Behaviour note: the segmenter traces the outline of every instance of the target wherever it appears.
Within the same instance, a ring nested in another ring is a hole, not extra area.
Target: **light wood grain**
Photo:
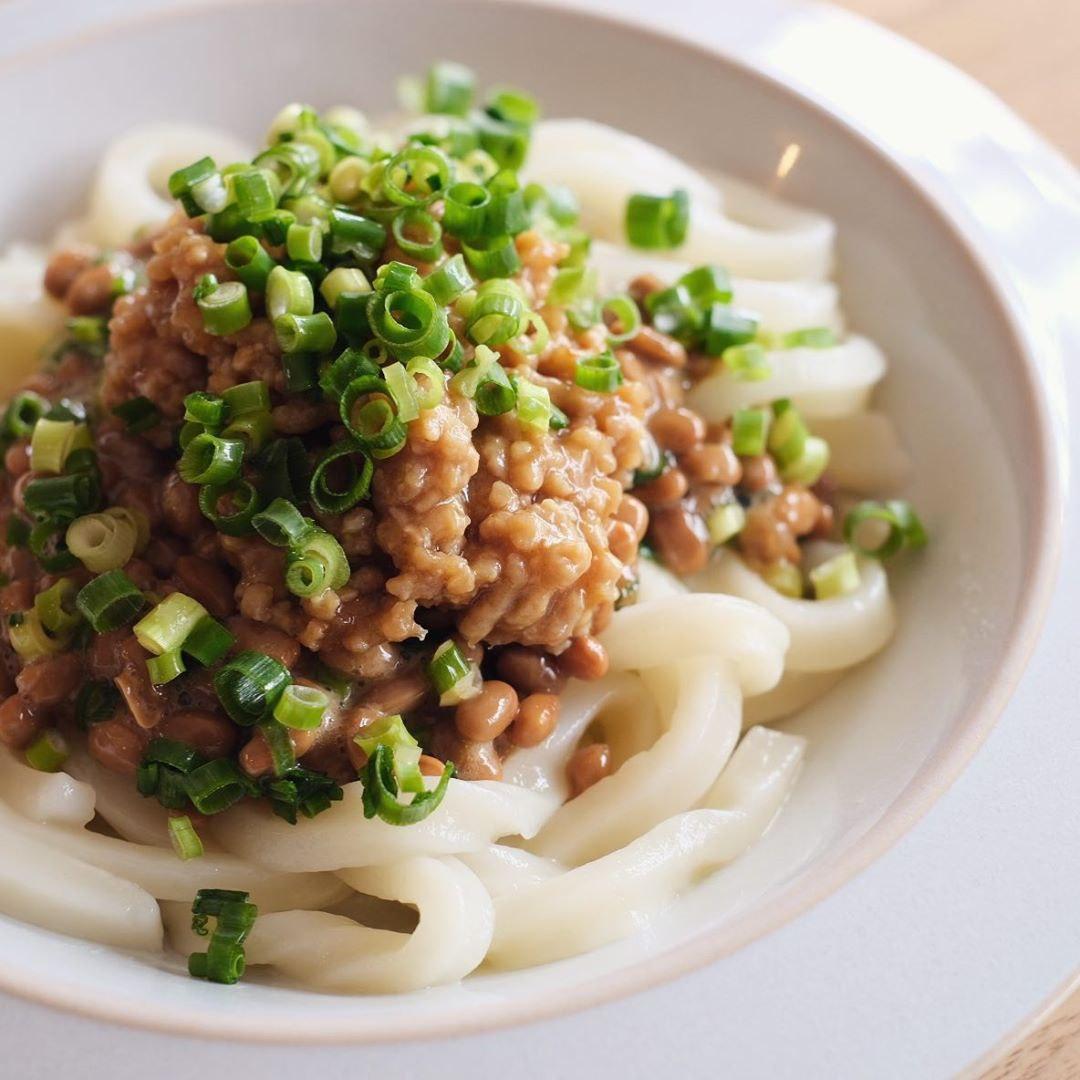
[[[1075,161],[1080,161],[1080,0],[838,0],[841,6],[878,21],[953,62],[988,86]],[[1076,991],[1050,1013],[1019,1045],[1009,1046],[1009,1033],[1003,1033],[1003,1057],[983,1070],[981,1080],[1069,1080],[1080,1077],[1080,991]]]

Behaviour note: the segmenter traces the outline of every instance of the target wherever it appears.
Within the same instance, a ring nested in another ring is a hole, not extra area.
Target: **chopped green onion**
[[[28,662],[64,651],[70,643],[70,635],[52,636],[45,629],[36,610],[32,609],[26,612],[14,614],[8,617],[8,635],[12,648],[21,659]]]
[[[242,440],[225,438],[203,432],[193,438],[184,451],[177,465],[177,471],[184,482],[198,484],[221,483],[231,480],[239,475],[243,460],[245,445]]]
[[[521,333],[524,328],[525,305],[516,287],[508,288],[510,283],[499,280],[487,282],[478,291],[466,321],[466,332],[476,344],[496,345],[506,343]]]
[[[285,314],[302,316],[311,315],[314,310],[314,293],[310,279],[300,271],[294,271],[278,265],[271,270],[267,278],[265,298],[266,312],[272,321]]]
[[[622,383],[623,379],[621,368],[616,357],[609,350],[596,356],[579,358],[575,371],[575,383],[586,390],[604,393],[611,393]]]
[[[100,490],[96,475],[90,472],[38,478],[31,481],[24,490],[24,507],[29,514],[40,521],[68,521],[94,509],[99,504]]]
[[[422,282],[422,287],[434,297],[436,303],[442,307],[449,305],[474,284],[464,259],[461,255],[452,255],[441,266],[431,272]]]
[[[396,260],[392,260],[380,266],[376,273],[374,285],[376,291],[381,293],[412,292],[419,288],[422,280],[418,272],[413,266]]]
[[[514,376],[514,385],[516,392],[516,413],[520,422],[544,432],[548,431],[551,425],[553,408],[547,388],[533,383],[521,376]]]
[[[424,357],[414,357],[408,361],[405,370],[410,379],[411,387],[419,409],[424,410],[434,408],[444,399],[446,377],[442,370],[431,359]]]
[[[282,191],[275,174],[265,169],[253,168],[236,173],[232,177],[233,189],[240,214],[249,221],[257,221],[271,215],[277,208]]]
[[[254,235],[243,235],[228,243],[225,254],[226,263],[250,292],[262,293],[266,291],[268,277],[276,264],[274,260]]]
[[[761,381],[771,377],[772,370],[768,363],[766,350],[754,341],[748,344],[729,347],[721,355],[724,366],[738,381]]]
[[[440,308],[431,294],[420,289],[409,291],[378,292],[370,302],[368,312],[373,333],[397,357],[403,359],[418,355],[436,356],[442,353],[450,337],[450,331],[445,311]]]
[[[81,621],[79,613],[71,608],[69,603],[75,596],[75,585],[70,578],[60,578],[49,588],[38,593],[34,600],[34,609],[44,629],[51,634],[58,635],[66,634],[77,628]]]
[[[396,714],[377,719],[358,733],[353,740],[369,760],[379,746],[385,746],[392,754],[395,779],[400,789],[407,792],[420,793],[425,790],[423,776],[419,768],[421,749],[417,741],[408,731],[401,716]]]
[[[445,192],[443,200],[443,226],[446,231],[465,241],[473,241],[481,239],[485,234],[485,224],[487,212],[492,200],[489,191],[482,185],[468,181],[462,181],[453,185]]]
[[[129,432],[135,434],[142,433],[156,426],[162,419],[160,411],[155,404],[146,397],[139,396],[120,403],[112,408],[112,413],[122,421]]]
[[[476,113],[474,117],[474,124],[480,140],[481,147],[501,168],[518,169],[523,165],[528,152],[529,142],[529,132],[521,126],[486,113]]]
[[[837,338],[835,333],[830,327],[813,327],[792,331],[784,334],[781,339],[781,347],[786,349],[799,347],[820,349],[832,347],[837,344]]]
[[[273,430],[273,420],[268,410],[263,412],[251,412],[235,417],[222,430],[221,437],[226,440],[236,440],[242,442],[246,451],[258,452],[269,438]]]
[[[265,382],[257,380],[232,386],[224,391],[222,395],[230,416],[235,417],[255,413],[270,412],[270,401],[269,392]]]
[[[356,268],[336,267],[324,278],[320,285],[320,292],[329,307],[333,310],[337,308],[341,295],[359,296],[370,294],[373,289],[364,273]]]
[[[329,213],[329,224],[334,254],[352,253],[359,261],[368,262],[376,260],[380,255],[386,243],[387,236],[385,227],[378,222],[358,214],[352,213],[335,207]]]
[[[824,473],[829,461],[829,448],[825,440],[815,436],[807,436],[801,455],[780,470],[781,479],[787,482],[800,483],[808,487],[816,483]]]
[[[213,666],[226,655],[235,643],[235,638],[222,624],[207,614],[195,626],[183,642],[181,647],[184,652],[205,667]]]
[[[197,216],[204,211],[194,198],[194,189],[201,186],[213,177],[218,170],[212,158],[205,157],[189,165],[172,173],[168,180],[168,189],[171,197],[180,201],[189,217]]]
[[[275,546],[286,547],[299,542],[312,532],[314,527],[309,520],[304,517],[291,502],[278,497],[268,506],[253,517],[252,524],[256,532],[264,539]]]
[[[905,547],[913,549],[924,547],[928,539],[923,524],[909,503],[902,500],[892,500],[884,502],[865,501],[854,507],[845,517],[842,530],[844,539],[858,554],[881,560],[887,559]],[[867,543],[863,526],[869,522],[879,522],[881,527],[887,526],[887,532],[881,542],[875,545]]]
[[[196,303],[202,314],[204,330],[215,336],[226,336],[237,332],[245,327],[251,322],[252,314],[246,287],[241,281],[232,281],[219,284],[210,291],[196,297]]]
[[[759,456],[765,453],[772,416],[768,409],[737,409],[732,420],[732,448],[737,456]]]
[[[269,715],[286,687],[291,681],[288,669],[277,660],[255,651],[244,651],[220,669],[214,677],[214,687],[219,699],[229,716],[238,724],[248,727]]]
[[[813,569],[809,573],[810,581],[814,589],[816,599],[823,600],[849,595],[858,589],[861,581],[855,553],[849,550],[831,558]]]
[[[311,686],[292,684],[283,692],[273,711],[274,719],[284,727],[299,730],[313,730],[318,728],[322,722],[326,710],[329,706],[329,696],[323,691]]]
[[[809,433],[800,414],[786,398],[774,403],[773,410],[775,419],[768,437],[767,445],[781,471],[802,457]]]
[[[401,206],[422,205],[448,188],[452,170],[451,163],[443,152],[434,147],[417,144],[408,144],[387,162],[382,181],[383,192],[390,201]]]
[[[448,762],[436,787],[430,791],[423,791],[414,795],[411,803],[403,804],[397,800],[398,786],[395,774],[395,755],[388,745],[381,743],[375,747],[363,774],[363,798],[364,814],[366,818],[378,817],[389,824],[403,826],[417,823],[425,819],[441,804],[454,771],[454,765]]]
[[[286,561],[285,584],[291,592],[301,597],[317,595],[327,588],[335,590],[342,588],[347,582],[351,572],[348,560],[338,540],[325,530],[315,529],[290,548]]]
[[[735,310],[720,303],[713,303],[708,309],[704,326],[703,351],[710,356],[724,356],[727,350],[733,347],[746,345],[753,341],[758,331],[758,319],[753,315]]]
[[[43,417],[35,425],[31,439],[30,465],[32,470],[39,473],[61,473],[76,436],[76,424],[69,420],[53,420]]]
[[[286,237],[286,250],[288,258],[296,262],[319,262],[322,256],[323,246],[323,234],[319,225],[295,223],[289,226]]]
[[[637,334],[641,326],[641,316],[637,305],[631,297],[625,294],[618,294],[603,300],[600,309],[601,317],[608,327],[608,340],[615,345],[629,340]],[[613,328],[613,324],[618,327],[617,333]]]
[[[67,759],[69,753],[66,741],[58,731],[50,729],[42,733],[25,751],[25,757],[28,765],[41,772],[54,773],[59,771]]]
[[[474,398],[477,410],[483,415],[494,416],[508,412],[515,407],[517,400],[517,392],[502,364],[495,363],[490,367],[477,386]]]
[[[419,415],[419,407],[412,381],[409,377],[404,366],[398,361],[384,368],[382,374],[391,397],[394,402],[398,419],[406,423],[416,419]]]
[[[270,751],[272,764],[272,775],[279,778],[296,766],[295,753],[288,729],[272,718],[261,722],[260,729]]]
[[[521,263],[513,238],[509,236],[498,236],[474,245],[463,243],[464,255],[471,269],[482,279],[511,277],[520,269]]]
[[[351,382],[340,399],[339,409],[342,422],[359,445],[376,459],[394,455],[403,447],[407,437],[406,425],[397,417],[396,407],[389,395],[390,391],[384,380],[373,376],[361,376]]]
[[[236,479],[224,483],[208,484],[201,488],[198,499],[201,512],[222,534],[234,536],[248,535],[252,530],[250,522],[260,506],[260,495],[252,484],[242,479]]]
[[[213,815],[227,809],[248,795],[254,793],[250,782],[233,760],[220,757],[196,768],[186,776],[184,787],[186,796],[198,812],[205,815]]]
[[[189,817],[181,816],[170,817],[168,823],[170,841],[175,852],[180,859],[186,861],[202,856],[204,852],[203,844]]]
[[[343,799],[343,791],[335,781],[323,774],[296,766],[280,778],[264,780],[261,787],[262,793],[268,800],[274,813],[292,824],[296,824],[299,812],[309,819],[330,808],[332,802]]]
[[[227,410],[224,400],[216,395],[201,391],[196,391],[186,396],[184,400],[185,412],[185,420],[203,425],[207,428],[215,428],[224,422]]]
[[[363,192],[362,184],[371,168],[371,164],[363,158],[352,156],[341,159],[335,166],[328,177],[328,187],[334,202],[341,204],[350,204],[356,202],[361,196]]]
[[[336,342],[336,331],[332,318],[325,311],[305,316],[284,314],[275,318],[273,324],[278,343],[284,353],[308,352],[313,353],[324,353],[330,351]]]
[[[50,405],[46,399],[32,391],[24,391],[13,397],[5,412],[2,424],[3,434],[10,438],[23,438],[30,435],[36,424],[49,411]]]
[[[126,625],[140,613],[146,602],[142,593],[122,570],[117,569],[103,573],[83,586],[76,598],[76,606],[96,633],[105,633],[118,629]]]
[[[465,116],[469,111],[475,89],[475,76],[470,69],[462,65],[447,61],[435,63],[428,71],[425,84],[424,103],[424,112]]]
[[[419,207],[407,207],[396,214],[391,224],[391,231],[398,248],[407,256],[422,262],[434,262],[443,252],[442,239],[443,227],[430,213]]]
[[[628,241],[633,246],[652,249],[668,249],[678,247],[685,239],[689,222],[689,195],[684,189],[677,189],[669,196],[658,196],[638,193],[631,195],[626,204],[625,228]]]
[[[707,516],[706,524],[710,539],[716,545],[724,544],[740,532],[745,524],[746,518],[745,509],[737,502],[715,507]]]
[[[439,704],[444,707],[453,706],[477,696],[482,691],[483,683],[479,666],[467,660],[453,639],[449,639],[436,649],[426,669],[439,696]]]
[[[63,521],[47,519],[38,523],[31,529],[28,537],[27,546],[42,568],[49,573],[60,573],[78,566],[78,561],[66,547],[64,540],[65,528]]]
[[[180,592],[170,594],[133,627],[134,634],[140,645],[150,653],[157,655],[178,650],[201,620],[207,616],[207,611],[199,602]]]
[[[181,675],[186,670],[182,655],[179,648],[153,657],[146,661],[147,670],[152,684],[156,686],[169,683]]]
[[[298,393],[313,389],[318,385],[317,368],[317,357],[304,352],[282,355],[282,367],[285,379],[285,388],[288,393]],[[259,445],[270,434],[267,429]],[[260,434],[264,426],[260,425]],[[268,428],[273,428],[271,423]]]
[[[368,496],[374,469],[372,458],[360,443],[350,438],[332,445],[321,457],[312,474],[310,482],[310,497],[313,504],[320,513],[333,514],[343,513]],[[345,472],[344,483],[336,482],[331,478],[331,471],[336,475]],[[356,458],[360,458],[360,464],[357,468]]]
[[[803,597],[804,591],[804,583],[801,571],[798,566],[785,560],[781,560],[764,567],[761,572],[762,579],[777,592],[793,599],[799,599]]]

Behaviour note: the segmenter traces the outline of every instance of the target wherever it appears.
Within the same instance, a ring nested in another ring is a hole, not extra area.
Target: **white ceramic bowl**
[[[725,170],[833,215],[840,222],[840,278],[849,319],[881,342],[893,362],[880,401],[896,421],[912,452],[916,476],[911,491],[931,530],[932,546],[895,577],[901,627],[892,648],[791,725],[812,737],[807,767],[788,807],[761,844],[674,907],[651,933],[575,959],[519,973],[487,975],[406,998],[335,998],[249,982],[228,991],[180,976],[176,969],[0,919],[0,985],[15,993],[133,1024],[218,1036],[317,1042],[376,1040],[465,1031],[553,1014],[629,993],[715,959],[794,916],[857,872],[903,832],[947,786],[979,744],[1011,690],[1035,638],[1056,562],[1060,513],[1058,470],[1031,344],[975,251],[911,178],[860,135],[798,94],[735,62],[663,36],[597,18],[529,4],[452,0],[262,2],[252,0],[123,21],[17,58],[0,68],[0,95],[28,107],[5,110],[0,129],[5,145],[20,149],[0,159],[0,240],[47,236],[56,217],[75,214],[96,156],[110,137],[139,122],[166,119],[205,121],[256,137],[283,99],[356,103],[374,113],[391,106],[395,78],[442,56],[466,60],[486,79],[515,82],[537,93],[549,115],[587,115],[625,127],[708,167]],[[796,167],[777,181],[777,160],[792,141],[802,146]]]

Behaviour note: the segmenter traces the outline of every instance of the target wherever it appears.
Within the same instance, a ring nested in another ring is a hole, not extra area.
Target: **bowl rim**
[[[562,989],[557,997],[540,991],[516,1001],[454,1005],[419,1031],[398,1017],[341,1015],[320,1019],[294,1017],[289,1033],[261,1028],[259,1017],[195,1008],[181,1014],[142,1000],[137,1013],[124,1003],[106,1001],[101,994],[61,984],[27,985],[21,972],[0,966],[0,990],[36,1003],[131,1028],[239,1042],[286,1045],[367,1045],[471,1035],[553,1018],[607,1003],[656,987],[711,964],[779,928],[828,897],[891,848],[952,785],[992,730],[1028,663],[1046,615],[1061,556],[1065,498],[1062,461],[1034,336],[1025,325],[1021,307],[953,210],[904,161],[860,122],[836,110],[810,88],[763,69],[718,44],[702,42],[629,17],[578,7],[573,0],[471,0],[507,10],[581,20],[618,34],[628,34],[738,69],[741,74],[795,100],[852,141],[899,179],[958,247],[1009,334],[1008,347],[1017,360],[1024,408],[1034,424],[1036,467],[1031,477],[1035,511],[1031,519],[1038,541],[1022,570],[1019,615],[1008,633],[994,678],[982,688],[929,760],[895,798],[887,810],[846,849],[779,889],[769,901],[739,916],[725,927],[701,930],[681,944]],[[211,7],[200,0],[170,0],[168,7],[142,12],[120,11],[92,25],[27,48],[0,61],[0,74],[147,23],[171,22],[207,14]],[[217,6],[295,6],[304,0],[214,0]]]

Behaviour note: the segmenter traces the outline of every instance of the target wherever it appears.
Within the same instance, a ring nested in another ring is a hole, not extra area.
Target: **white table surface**
[[[959,781],[897,846],[840,891],[786,927],[708,969],[634,998],[543,1024],[449,1042],[319,1051],[248,1047],[173,1039],[87,1021],[0,997],[0,1076],[33,1080],[65,1074],[82,1080],[243,1075],[275,1078],[555,1076],[921,1077],[950,1075],[968,1065],[1026,1019],[1072,976],[1080,961],[1080,678],[1080,564],[1071,553],[1080,533],[1077,507],[1070,507],[1062,575],[1041,643],[1002,721]],[[924,182],[945,201],[965,204],[970,229],[995,247],[1004,278],[1040,328],[1047,354],[1080,355],[1080,281],[1080,183],[1070,169],[976,85],[883,32],[837,11],[770,0],[723,20],[710,0],[586,0],[587,4],[648,22],[662,16],[667,30],[713,41],[812,89],[910,160]],[[994,194],[980,187],[974,158],[955,153],[960,130],[1011,159],[1011,175]],[[36,39],[41,22],[27,20],[24,0],[0,6],[0,56]],[[862,75],[892,65],[901,85],[917,66],[902,101],[874,100]],[[54,3],[68,21],[86,22],[134,5],[124,0],[98,0],[96,4]],[[1076,370],[1054,392],[1062,424],[1068,404],[1080,404]]]

